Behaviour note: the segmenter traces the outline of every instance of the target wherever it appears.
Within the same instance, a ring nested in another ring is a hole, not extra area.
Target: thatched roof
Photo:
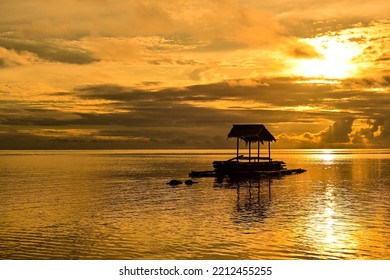
[[[266,129],[264,125],[260,124],[248,124],[244,125],[234,125],[228,135],[228,138],[239,138],[245,141],[246,142],[255,142],[259,141],[262,143],[265,141],[269,142],[276,141],[276,140],[272,134]]]

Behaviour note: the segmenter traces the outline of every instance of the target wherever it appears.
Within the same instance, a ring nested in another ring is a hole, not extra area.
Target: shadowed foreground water
[[[273,155],[274,160],[284,160],[289,168],[307,168],[307,173],[257,182],[242,182],[238,185],[227,182],[218,183],[212,178],[202,178],[197,185],[172,187],[165,183],[171,179],[188,179],[188,173],[192,170],[212,170],[212,160],[223,160],[234,156],[234,151],[202,150],[166,151],[0,151],[0,259],[390,259],[390,150],[278,150]]]

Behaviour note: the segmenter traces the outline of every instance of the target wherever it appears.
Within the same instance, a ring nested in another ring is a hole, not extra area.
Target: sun
[[[360,50],[355,43],[335,37],[323,36],[321,37],[306,39],[302,39],[307,43],[314,47],[319,55],[317,58],[309,59],[302,59],[298,60],[294,69],[295,74],[299,76],[332,79],[341,79],[350,77],[355,75],[357,71],[357,66],[352,59],[359,54]]]

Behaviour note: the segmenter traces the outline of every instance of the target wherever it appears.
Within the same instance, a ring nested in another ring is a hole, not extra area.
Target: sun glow
[[[310,77],[315,77],[331,79],[340,79],[349,77],[355,75],[357,71],[357,64],[352,60],[361,52],[356,43],[339,39],[341,38],[324,36],[311,39],[303,39],[304,42],[313,46],[319,55],[317,58],[299,60],[294,70],[299,76]]]
[[[325,151],[324,149],[320,155],[319,153],[319,158],[324,161],[322,162],[325,164],[332,164],[335,156],[333,150],[329,150],[325,149]]]

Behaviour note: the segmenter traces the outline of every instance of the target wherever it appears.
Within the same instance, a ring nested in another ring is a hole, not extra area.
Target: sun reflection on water
[[[319,231],[323,231],[323,237],[322,239],[323,243],[328,244],[334,243],[338,241],[334,231],[334,215],[335,213],[334,208],[335,206],[333,192],[333,188],[329,187],[326,192],[325,195],[325,202],[324,200],[325,205],[322,213],[321,214],[323,221],[318,226]]]
[[[319,258],[329,258],[330,255],[333,258],[345,258],[345,254],[353,254],[357,246],[356,236],[356,229],[353,227],[348,227],[343,220],[344,213],[337,209],[335,190],[333,185],[329,184],[325,188],[323,196],[318,198],[318,209],[310,217],[307,224],[307,235],[310,240],[313,247],[316,251]]]
[[[323,153],[318,156],[323,160],[325,164],[332,164],[333,162],[335,157],[334,152],[333,150],[324,150],[321,152]]]

